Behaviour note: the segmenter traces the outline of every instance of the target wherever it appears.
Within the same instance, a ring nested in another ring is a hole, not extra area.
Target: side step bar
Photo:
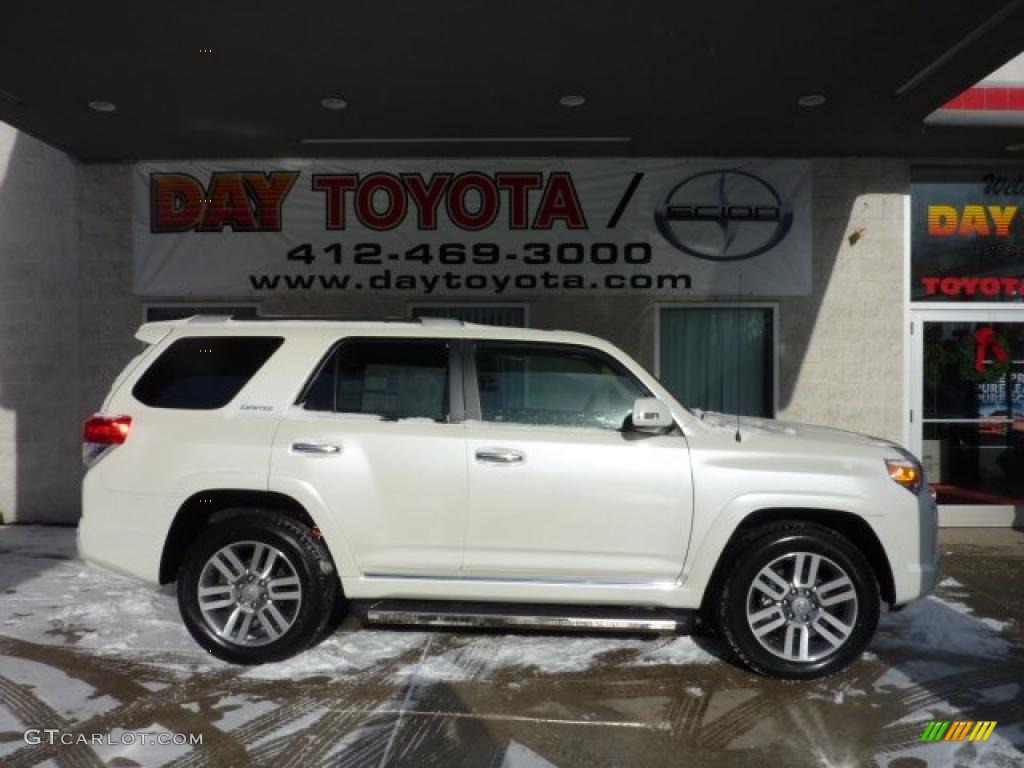
[[[646,609],[626,607],[604,607],[565,605],[483,603],[443,601],[382,600],[353,606],[366,623],[381,625],[404,625],[482,629],[538,629],[558,631],[582,631],[640,633],[691,633],[696,623],[696,611],[677,609]]]

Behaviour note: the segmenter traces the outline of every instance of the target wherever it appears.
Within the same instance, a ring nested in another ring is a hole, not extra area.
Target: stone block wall
[[[5,522],[28,520],[51,522],[74,520],[77,516],[81,460],[79,406],[80,342],[79,321],[79,254],[77,243],[76,187],[78,166],[67,155],[0,123],[0,518]]]

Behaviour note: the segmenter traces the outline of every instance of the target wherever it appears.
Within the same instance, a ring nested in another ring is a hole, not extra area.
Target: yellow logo
[[[926,727],[921,737],[921,741],[927,742],[948,741],[987,741],[995,728],[997,721],[930,721]]]

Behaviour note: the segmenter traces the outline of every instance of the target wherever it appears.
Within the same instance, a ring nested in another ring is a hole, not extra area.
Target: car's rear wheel
[[[255,664],[283,659],[302,650],[318,640],[337,602],[338,582],[328,552],[308,527],[293,519],[275,514],[243,513],[205,528],[187,552],[178,581],[178,602],[185,625],[200,645],[217,657],[234,663]]]
[[[746,666],[759,673],[787,679],[811,679],[826,676],[846,666],[863,652],[874,632],[879,618],[879,589],[872,569],[856,546],[832,529],[800,521],[773,525],[752,533],[732,554],[737,564],[723,581],[716,607],[717,623],[735,653]]]

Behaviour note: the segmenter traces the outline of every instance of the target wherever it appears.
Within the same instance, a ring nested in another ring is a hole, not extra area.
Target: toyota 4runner
[[[936,509],[917,459],[893,442],[843,431],[687,410],[638,364],[606,341],[580,334],[490,327],[438,320],[410,323],[283,320],[244,321],[199,317],[143,325],[136,336],[149,346],[118,376],[100,412],[85,422],[83,504],[78,546],[86,560],[157,584],[176,582],[183,623],[201,645],[222,659],[244,664],[279,660],[317,643],[347,605],[371,622],[650,631],[685,631],[700,617],[722,635],[741,662],[757,672],[785,678],[813,678],[833,672],[858,657],[873,636],[882,602],[898,607],[929,592],[937,578]]]

